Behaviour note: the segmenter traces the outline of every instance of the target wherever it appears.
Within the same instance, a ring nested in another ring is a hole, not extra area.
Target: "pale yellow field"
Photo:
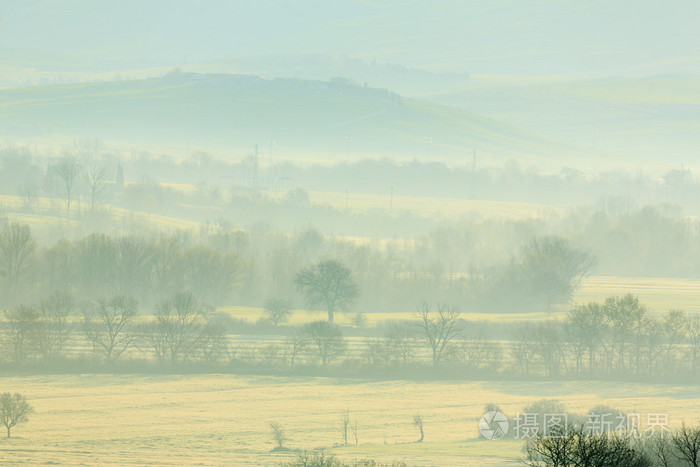
[[[352,210],[363,211],[377,209],[389,211],[392,207],[395,212],[412,211],[431,217],[437,216],[459,216],[470,213],[474,213],[487,217],[523,218],[538,217],[549,212],[556,212],[557,210],[550,206],[528,203],[442,198],[403,196],[394,195],[392,204],[389,192],[384,196],[374,194],[348,193],[334,192],[327,192],[309,191],[309,197],[312,204],[327,205],[338,209],[347,207]]]
[[[619,296],[630,293],[638,297],[641,302],[646,305],[650,312],[666,312],[670,310],[683,310],[689,312],[700,312],[700,280],[665,278],[644,278],[609,276],[591,276],[583,280],[581,287],[573,297],[573,303],[585,303],[591,301],[601,301],[610,296]]]
[[[517,441],[487,441],[478,439],[478,422],[485,404],[495,402],[511,417],[529,403],[542,398],[559,398],[571,411],[583,413],[600,402],[641,415],[644,426],[647,413],[668,413],[670,426],[700,422],[700,393],[697,387],[592,382],[542,383],[488,382],[365,382],[321,378],[245,377],[231,375],[151,376],[117,375],[69,375],[0,378],[1,390],[25,393],[37,411],[28,424],[15,428],[13,438],[0,441],[0,464],[13,465],[18,463],[80,465],[191,465],[273,465],[292,459],[293,453],[270,453],[273,444],[267,423],[276,419],[288,433],[290,448],[329,447],[339,458],[403,459],[411,465],[517,465],[521,444]],[[342,441],[338,426],[340,411],[347,408],[358,423],[360,446],[332,447]],[[412,416],[417,413],[424,415],[425,443],[413,444],[418,432],[412,425]]]
[[[35,212],[23,212],[22,207],[22,201],[19,196],[0,196],[0,207],[5,210],[4,214],[10,221],[26,223],[35,231],[41,231],[53,228],[65,228],[68,222],[65,216],[65,202],[57,200],[54,202],[56,211],[48,215],[48,211],[52,209],[51,202],[48,198],[38,198],[34,207]],[[158,215],[109,206],[96,206],[96,214],[110,219],[116,224],[133,227],[139,226],[152,230],[192,230],[202,227],[202,223],[171,217]],[[72,206],[71,226],[77,225],[76,219],[78,207],[77,203]],[[90,211],[83,208],[81,215],[85,218],[90,219]]]

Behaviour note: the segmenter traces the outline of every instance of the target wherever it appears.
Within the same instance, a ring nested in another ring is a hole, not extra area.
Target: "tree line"
[[[422,299],[459,303],[461,308],[477,311],[504,310],[514,311],[551,310],[566,303],[597,261],[592,254],[561,237],[536,235],[499,267],[446,272],[441,262],[427,262],[424,269],[416,267],[416,261],[425,262],[423,246],[401,251],[390,245],[384,248],[374,248],[345,239],[321,236],[315,229],[292,234],[259,229],[248,233],[220,224],[200,232],[184,231],[146,235],[112,235],[96,233],[72,240],[64,239],[41,245],[27,224],[0,220],[0,288],[5,292],[0,299],[5,305],[17,304],[33,296],[64,290],[81,299],[91,300],[110,295],[129,294],[145,305],[153,305],[178,290],[193,290],[200,299],[214,306],[237,304],[260,306],[271,300],[281,300],[314,308],[323,305],[331,320],[336,306],[342,309],[351,304],[361,312],[405,310]],[[320,301],[305,295],[311,284],[330,280],[325,286],[354,289],[352,304],[339,294],[330,303],[328,294]],[[335,282],[340,267],[352,281]]]
[[[269,302],[263,317],[256,324],[236,320],[204,303],[193,292],[177,292],[159,302],[146,313],[140,311],[137,299],[127,295],[116,295],[91,301],[77,302],[68,292],[54,292],[32,306],[20,305],[6,310],[2,330],[7,368],[43,368],[48,364],[63,364],[68,368],[121,361],[127,365],[149,362],[174,368],[228,368],[232,371],[330,372],[380,377],[435,377],[476,378],[585,379],[695,381],[700,375],[700,314],[674,311],[658,316],[651,316],[635,296],[610,297],[601,303],[589,303],[578,307],[561,320],[492,323],[466,322],[455,306],[447,303],[418,302],[410,319],[388,321],[368,328],[359,322],[351,326],[340,326],[329,320],[319,320],[297,325],[285,324],[293,312],[283,303]]]

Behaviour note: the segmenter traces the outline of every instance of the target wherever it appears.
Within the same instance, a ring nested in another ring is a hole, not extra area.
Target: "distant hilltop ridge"
[[[479,163],[499,164],[515,157],[522,165],[581,166],[596,156],[591,151],[545,138],[495,120],[443,105],[403,97],[387,89],[374,88],[338,78],[327,81],[286,78],[269,79],[253,75],[210,73],[204,74],[175,71],[158,78],[35,86],[0,90],[0,137],[13,141],[60,139],[65,144],[84,137],[129,147],[134,145],[156,148],[186,147],[244,155],[258,144],[275,147],[275,156],[330,162],[389,157],[406,160],[433,160],[451,164],[472,164],[476,152]]]
[[[379,88],[371,87],[366,84],[362,85],[346,78],[338,77],[332,78],[328,81],[281,77],[273,78],[267,78],[257,75],[229,73],[206,73],[184,72],[177,69],[165,74],[162,78],[165,82],[180,83],[243,86],[275,86],[281,89],[298,91],[302,92],[306,90],[313,91],[322,91],[326,90],[343,94],[348,94],[360,96],[372,96],[387,99],[387,102],[399,103],[403,99],[398,93],[392,92],[387,88]]]

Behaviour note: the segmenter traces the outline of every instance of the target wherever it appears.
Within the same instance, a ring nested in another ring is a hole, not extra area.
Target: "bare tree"
[[[418,324],[422,337],[431,349],[432,357],[432,361],[434,365],[439,364],[445,356],[448,346],[459,334],[459,330],[457,326],[458,312],[450,305],[444,303],[438,304],[435,312],[432,311],[432,306],[424,302],[417,304],[417,313],[419,320]]]
[[[305,294],[308,306],[313,307],[320,305],[324,306],[328,314],[328,321],[332,323],[334,319],[334,311],[339,310],[346,310],[356,299],[359,293],[357,286],[351,276],[350,270],[340,262],[333,260],[328,260],[310,266],[299,271],[296,276],[295,281],[298,289]]]
[[[340,328],[332,323],[324,321],[318,321],[309,323],[304,326],[304,332],[309,338],[311,342],[315,347],[321,360],[322,367],[324,368],[345,351],[345,345]]]
[[[698,467],[700,462],[700,427],[688,427],[684,422],[681,427],[676,430],[673,434],[671,440],[677,451],[676,456],[679,460],[687,462],[689,466]]]
[[[277,445],[275,450],[280,450],[285,449],[283,445],[287,438],[283,429],[280,423],[276,421],[269,422],[269,426],[272,431],[273,437]]]
[[[7,343],[9,347],[13,362],[20,366],[27,362],[28,359],[35,356],[39,353],[41,344],[43,340],[43,328],[41,325],[39,313],[36,309],[23,305],[4,312],[8,321]]]
[[[545,436],[541,435],[529,440],[525,446],[527,454],[526,465],[533,467],[558,467],[581,466],[612,467],[651,467],[653,463],[644,452],[633,445],[629,437],[606,434],[598,434],[586,432],[584,427],[569,431]]]
[[[355,442],[356,447],[359,443],[358,432],[358,423],[356,419],[355,419],[351,425],[350,427],[355,441]]]
[[[206,363],[213,363],[221,361],[229,354],[229,340],[226,334],[226,329],[223,323],[220,319],[209,319],[202,329],[195,348],[197,356]]]
[[[266,300],[264,307],[265,313],[275,326],[287,320],[291,313],[290,309],[292,304],[287,300],[276,298]]]
[[[156,321],[155,326],[161,336],[164,349],[172,363],[186,360],[195,349],[200,339],[207,320],[207,314],[205,309],[191,292],[182,292],[161,304],[156,314]]]
[[[588,368],[590,375],[595,371],[594,357],[597,349],[601,348],[607,353],[608,350],[604,340],[608,332],[608,328],[604,311],[598,303],[591,302],[585,305],[578,306],[568,317],[568,325],[572,333],[580,344],[587,349],[588,355]],[[582,366],[582,362],[577,359],[577,364]]]
[[[4,226],[0,232],[0,274],[6,277],[8,288],[11,294],[16,293],[20,279],[24,274],[28,268],[30,259],[36,248],[36,244],[28,225],[12,222]]]
[[[84,331],[88,340],[96,350],[103,354],[108,362],[116,360],[120,355],[130,347],[133,342],[134,336],[132,329],[134,319],[138,312],[137,307],[137,302],[134,298],[122,295],[114,297],[108,300],[100,300],[95,308],[84,313]]]
[[[420,438],[415,442],[419,443],[423,442],[424,438],[423,420],[423,416],[421,414],[417,414],[413,416],[413,424],[418,428],[420,433]]]
[[[408,323],[402,323],[392,323],[387,331],[386,336],[390,341],[393,351],[400,359],[402,364],[406,367],[413,354],[413,341],[414,331]]]
[[[81,167],[78,161],[73,156],[66,155],[53,167],[54,171],[60,178],[63,184],[64,195],[67,205],[67,218],[70,219],[71,205],[74,192],[75,184],[81,171]]]
[[[86,174],[88,185],[90,190],[91,212],[94,211],[95,200],[102,190],[105,184],[106,168],[103,162],[94,157],[90,157],[86,163]]]
[[[42,352],[45,357],[61,352],[68,338],[68,328],[67,330],[68,319],[73,310],[75,302],[72,296],[68,293],[64,291],[56,291],[41,301],[39,309],[40,319],[44,326],[45,333],[42,343]]]
[[[393,353],[391,342],[388,338],[381,338],[377,339],[373,338],[367,338],[365,341],[366,351],[369,363],[376,366],[380,366],[385,369],[389,367]]]
[[[0,397],[0,420],[7,430],[7,438],[10,438],[11,434],[11,429],[16,426],[24,423],[28,421],[29,417],[34,411],[33,407],[28,402],[24,396],[18,393],[13,394],[7,393],[3,393]]]
[[[303,332],[295,331],[292,335],[287,341],[290,348],[289,351],[290,366],[294,367],[297,358],[304,350],[308,344],[308,336]]]
[[[686,317],[686,333],[689,338],[691,358],[691,370],[694,374],[698,368],[698,357],[700,353],[700,313],[697,312]]]
[[[677,345],[681,344],[685,336],[687,329],[687,323],[685,315],[683,311],[676,310],[672,310],[667,313],[661,322],[661,326],[666,342],[664,367],[666,374],[671,374],[675,371],[676,361],[674,357],[673,350]]]
[[[17,192],[21,199],[23,204],[23,208],[28,211],[32,210],[33,206],[37,203],[38,199],[38,184],[33,180],[27,180],[18,186]]]
[[[340,430],[344,440],[344,444],[347,445],[348,443],[348,434],[350,426],[350,420],[349,409],[346,408],[341,412],[340,417],[341,421]]]
[[[673,451],[673,447],[668,437],[657,434],[645,440],[645,447],[647,452],[654,458],[661,467],[671,467],[675,465]]]

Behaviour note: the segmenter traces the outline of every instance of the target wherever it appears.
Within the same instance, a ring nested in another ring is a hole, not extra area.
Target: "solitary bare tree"
[[[350,427],[355,441],[355,442],[356,447],[359,443],[358,432],[358,423],[356,419],[355,419]]]
[[[30,414],[34,412],[33,407],[29,404],[24,396],[17,393],[13,394],[5,393],[0,396],[0,420],[7,430],[7,438],[10,438],[11,434],[11,429],[15,426],[27,422]]]
[[[420,438],[415,442],[419,443],[423,441],[424,439],[423,421],[423,417],[421,414],[417,414],[413,416],[413,420],[414,426],[415,426],[419,429],[420,433]]]
[[[335,260],[329,260],[312,265],[301,270],[297,274],[295,280],[298,289],[305,294],[308,306],[313,307],[320,305],[324,306],[328,314],[328,321],[332,323],[334,319],[334,311],[339,310],[345,310],[355,301],[358,295],[358,288],[351,276],[350,270],[341,263]]]
[[[344,440],[344,444],[347,445],[348,443],[348,434],[350,426],[350,422],[349,409],[345,408],[341,413],[341,423],[340,430]]]
[[[459,334],[459,330],[457,326],[457,320],[459,315],[455,309],[450,305],[442,303],[437,305],[437,310],[433,313],[432,306],[425,302],[422,302],[417,305],[417,313],[419,320],[418,326],[420,330],[421,336],[427,343],[431,350],[432,356],[432,361],[434,365],[439,364],[445,356],[448,346]]]
[[[70,219],[70,213],[75,184],[81,169],[79,162],[74,157],[66,155],[54,166],[54,170],[63,183],[64,193],[67,205],[67,218]]]
[[[95,158],[91,158],[87,163],[86,175],[90,190],[91,202],[91,212],[94,211],[94,207],[96,198],[102,190],[105,184],[106,168],[102,162]]]
[[[283,445],[286,440],[286,436],[284,431],[280,423],[276,421],[269,422],[269,426],[272,431],[272,434],[275,441],[277,443],[276,450],[280,450],[285,449]]]

